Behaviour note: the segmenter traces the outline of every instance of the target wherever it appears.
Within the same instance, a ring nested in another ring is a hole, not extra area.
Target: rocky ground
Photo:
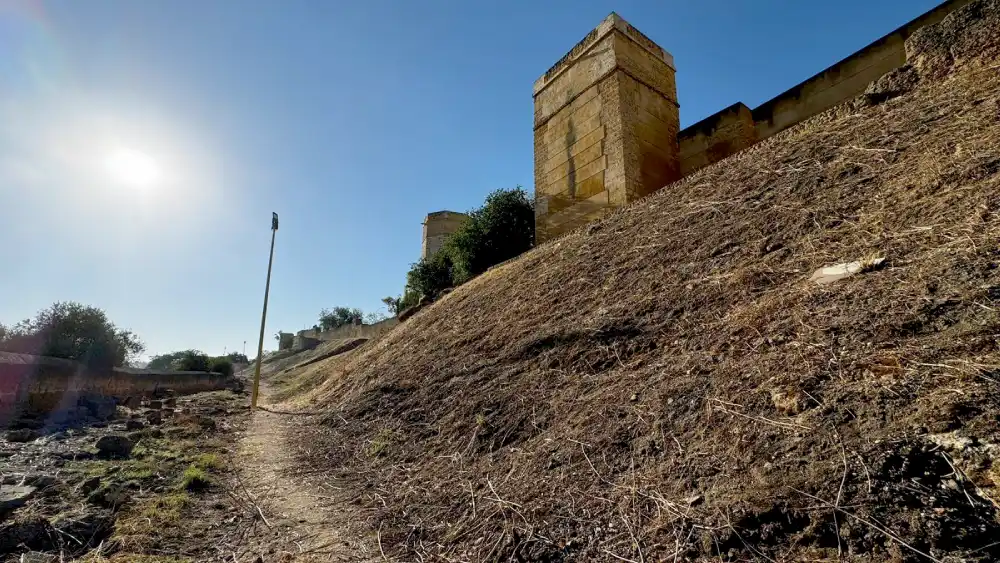
[[[67,417],[21,418],[4,431],[0,448],[0,560],[5,561],[167,561],[230,560],[226,543],[261,518],[241,489],[228,463],[248,418],[246,392],[220,391],[181,397],[168,397],[116,406],[110,398],[83,398]]]

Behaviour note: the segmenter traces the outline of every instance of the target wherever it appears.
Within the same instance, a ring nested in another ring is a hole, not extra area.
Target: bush
[[[180,371],[193,371],[208,372],[211,367],[211,359],[205,354],[196,350],[188,350],[179,353],[173,364],[173,369]]]
[[[453,263],[447,246],[429,258],[422,259],[413,265],[407,276],[407,292],[411,295],[404,294],[404,300],[418,301],[421,295],[425,295],[433,299],[443,290],[453,286]],[[407,303],[404,309],[417,303]]]
[[[227,377],[231,377],[234,372],[233,362],[226,356],[211,358],[208,371],[221,374]]]
[[[194,491],[207,489],[212,483],[207,473],[202,469],[194,465],[190,465],[183,473],[181,483],[182,488],[187,490]]]
[[[324,309],[320,312],[319,321],[319,326],[323,332],[330,331],[345,325],[360,324],[363,322],[363,314],[360,309],[354,308],[342,307],[338,306],[331,309]]]
[[[417,303],[421,295],[434,299],[444,289],[458,285],[496,265],[517,256],[530,249],[534,242],[534,205],[524,190],[519,187],[511,190],[497,190],[488,195],[483,206],[470,212],[468,220],[448,238],[441,250],[429,258],[422,259],[413,265],[407,276],[407,290],[396,304],[398,312]]]
[[[103,310],[73,302],[58,302],[41,311],[32,319],[24,320],[13,327],[0,329],[0,349],[15,352],[63,358],[79,361],[91,367],[100,368],[129,365],[146,348],[133,332],[116,327],[109,319]]]

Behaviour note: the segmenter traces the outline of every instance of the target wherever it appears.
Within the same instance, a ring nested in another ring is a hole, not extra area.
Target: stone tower
[[[610,211],[644,196],[680,178],[679,150],[678,146],[679,116],[672,56],[613,12],[534,84],[534,135],[536,242],[542,242],[604,215]]]
[[[439,211],[428,214],[423,224],[423,232],[421,258],[425,259],[436,253],[443,245],[447,237],[458,229],[469,216],[453,211]]]

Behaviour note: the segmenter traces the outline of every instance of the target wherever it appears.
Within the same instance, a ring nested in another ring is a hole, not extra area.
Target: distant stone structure
[[[924,27],[938,22],[972,0],[949,0],[848,57],[754,109],[738,102],[680,131],[674,67],[673,57],[613,12],[534,84],[534,120],[536,244],[556,237],[744,149],[839,104],[861,95],[872,82],[907,63],[905,40]]]
[[[456,231],[468,218],[467,214],[444,210],[428,214],[423,224],[423,232],[421,258],[426,259],[433,255],[441,249],[447,237]]]
[[[294,339],[295,335],[293,333],[279,332],[278,335],[278,350],[288,350],[293,348]]]
[[[680,126],[672,56],[613,12],[537,81],[533,88],[534,105],[536,240],[541,242],[602,216],[609,210],[628,204],[680,178],[678,135]]]

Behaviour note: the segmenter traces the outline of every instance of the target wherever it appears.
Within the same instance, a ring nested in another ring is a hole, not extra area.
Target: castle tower
[[[678,146],[679,116],[672,56],[613,12],[534,84],[534,134],[536,242],[542,242],[602,216],[612,210],[642,197],[680,178],[679,150]]]
[[[423,224],[423,230],[421,258],[426,259],[440,250],[448,236],[456,231],[469,217],[465,214],[452,211],[439,211],[428,214]]]

